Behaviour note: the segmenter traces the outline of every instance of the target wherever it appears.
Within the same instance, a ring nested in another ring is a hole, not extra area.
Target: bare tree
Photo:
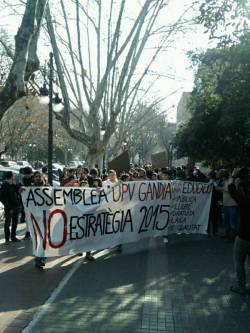
[[[119,124],[123,124],[132,110],[136,109],[140,98],[140,91],[150,69],[161,51],[165,51],[172,42],[176,32],[183,29],[185,12],[173,23],[161,25],[157,21],[162,11],[167,8],[170,0],[146,0],[142,3],[138,2],[137,13],[132,17],[128,17],[129,1],[123,0],[118,1],[112,0],[87,0],[83,2],[79,0],[58,0],[53,3],[51,9],[48,0],[27,0],[21,24],[15,37],[15,47],[14,52],[8,48],[9,55],[13,60],[11,68],[5,83],[0,93],[0,120],[11,105],[19,98],[27,94],[26,83],[39,67],[39,60],[36,53],[38,40],[44,16],[46,17],[47,31],[49,35],[55,59],[56,68],[64,103],[64,109],[57,117],[70,136],[84,144],[88,149],[89,164],[93,164],[105,149],[111,137],[115,132]],[[146,47],[152,50],[144,57]],[[101,137],[101,129],[105,129],[105,134]],[[56,20],[53,16],[54,8],[56,12]],[[58,5],[60,3],[60,17]]]
[[[92,165],[105,149],[111,137],[115,132],[119,123],[123,124],[127,114],[136,107],[139,97],[139,93],[142,83],[155,60],[163,48],[166,49],[171,42],[174,35],[182,27],[183,21],[182,15],[175,24],[159,27],[156,23],[161,11],[169,4],[167,0],[145,0],[143,5],[138,7],[137,15],[131,20],[125,17],[127,1],[123,0],[116,2],[112,0],[107,1],[95,0],[88,0],[83,3],[78,0],[71,0],[74,5],[75,13],[70,16],[66,1],[60,0],[62,14],[64,21],[64,30],[61,23],[56,25],[48,6],[46,15],[48,30],[55,58],[56,67],[65,104],[63,112],[57,117],[61,119],[62,124],[71,136],[88,146],[88,161]],[[157,42],[145,63],[143,70],[138,73],[138,68],[144,51],[152,36]],[[106,131],[101,137],[101,129]],[[70,24],[74,19],[75,25]]]
[[[27,145],[28,141],[27,132],[31,125],[31,121],[30,114],[29,110],[25,108],[25,104],[23,100],[14,111],[10,108],[4,115],[0,122],[0,157],[4,154],[9,154],[13,157],[24,145]]]

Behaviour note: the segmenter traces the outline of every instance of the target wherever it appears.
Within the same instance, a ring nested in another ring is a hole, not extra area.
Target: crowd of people
[[[61,186],[98,187],[117,184],[117,182],[139,181],[176,180],[180,180],[202,182],[210,182],[213,187],[208,228],[208,234],[215,235],[220,231],[224,232],[222,236],[229,242],[234,242],[234,256],[237,279],[236,285],[232,286],[231,290],[240,294],[244,294],[249,291],[246,288],[246,281],[245,262],[248,255],[250,259],[250,218],[249,213],[250,197],[249,171],[247,168],[214,170],[205,175],[198,167],[188,169],[184,166],[175,168],[166,168],[154,169],[150,164],[143,167],[131,164],[128,172],[122,171],[118,175],[114,169],[106,170],[100,172],[98,168],[90,168],[79,165],[76,169],[68,168],[58,171]],[[48,185],[46,170],[32,172],[32,168],[26,167],[22,169],[19,181],[15,183],[13,173],[10,171],[6,172],[6,178],[1,188],[0,195],[0,201],[4,204],[5,220],[4,226],[5,242],[8,245],[10,241],[15,242],[21,241],[16,236],[17,225],[20,217],[20,222],[25,222],[25,214],[22,203],[20,193],[23,186],[43,186]],[[37,267],[43,267],[45,264],[45,258],[35,258]],[[93,255],[88,251],[85,257],[89,260],[94,260]],[[27,226],[25,238],[29,238],[30,234]],[[117,250],[121,251],[121,245],[119,245]]]

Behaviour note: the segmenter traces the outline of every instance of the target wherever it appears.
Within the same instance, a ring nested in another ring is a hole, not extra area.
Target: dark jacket
[[[250,183],[248,182],[244,182],[240,181],[237,188],[237,190],[235,186],[231,186],[229,189],[230,194],[234,200],[238,203],[239,207],[240,215],[240,223],[238,233],[239,237],[245,240],[250,241]]]
[[[3,203],[5,210],[18,209],[20,206],[20,199],[18,189],[19,191],[19,186],[18,186],[15,184],[9,184],[9,183],[5,181],[2,185],[0,192],[0,201]]]
[[[23,177],[22,181],[22,185],[25,186],[31,186],[31,185],[33,181],[33,177],[27,177],[29,178]]]
[[[238,201],[240,213],[240,222],[239,231],[238,233],[239,237],[245,240],[250,241],[250,183],[245,184],[247,183],[240,182],[238,186],[237,192],[238,196]]]

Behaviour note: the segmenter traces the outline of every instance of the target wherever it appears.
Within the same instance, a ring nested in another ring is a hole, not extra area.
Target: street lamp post
[[[106,158],[105,153],[105,149],[103,153],[102,166],[102,171],[103,173],[106,165],[105,162]],[[100,132],[102,139],[105,133],[105,125],[103,124],[101,128],[101,132]]]
[[[61,110],[61,106],[60,108],[58,107],[53,109],[53,104],[59,105],[59,103],[62,107],[62,101],[58,96],[58,92],[53,99],[53,79],[54,75],[53,58],[53,54],[51,51],[49,55],[50,56],[49,63],[49,91],[46,86],[46,82],[44,82],[43,87],[40,88],[40,94],[42,98],[40,103],[48,103],[48,182],[52,187],[53,183],[53,175],[52,170],[53,170],[52,166],[53,160],[53,111],[56,112],[60,112]],[[46,99],[48,98],[49,100]]]
[[[53,182],[52,171],[53,149],[53,99],[53,70],[54,72],[53,65],[53,54],[54,53],[50,52],[49,69],[49,92],[48,119],[48,183],[52,186]]]

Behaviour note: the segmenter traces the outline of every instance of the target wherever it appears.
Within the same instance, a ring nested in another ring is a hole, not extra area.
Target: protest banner
[[[123,171],[128,172],[130,168],[130,160],[129,155],[127,150],[125,151],[114,159],[108,163],[108,169],[114,169],[116,172],[118,174]]]
[[[168,161],[167,152],[165,151],[157,153],[151,155],[151,161],[153,169],[159,169],[167,166],[168,165]]]
[[[27,187],[22,196],[26,215],[33,242],[33,255],[45,257],[73,254],[86,251],[110,248],[122,243],[134,242],[147,237],[168,235],[174,233],[206,233],[211,199],[211,184],[186,181],[136,181],[138,182],[118,183],[113,187],[109,186],[102,188],[63,187],[59,188],[45,187]]]

